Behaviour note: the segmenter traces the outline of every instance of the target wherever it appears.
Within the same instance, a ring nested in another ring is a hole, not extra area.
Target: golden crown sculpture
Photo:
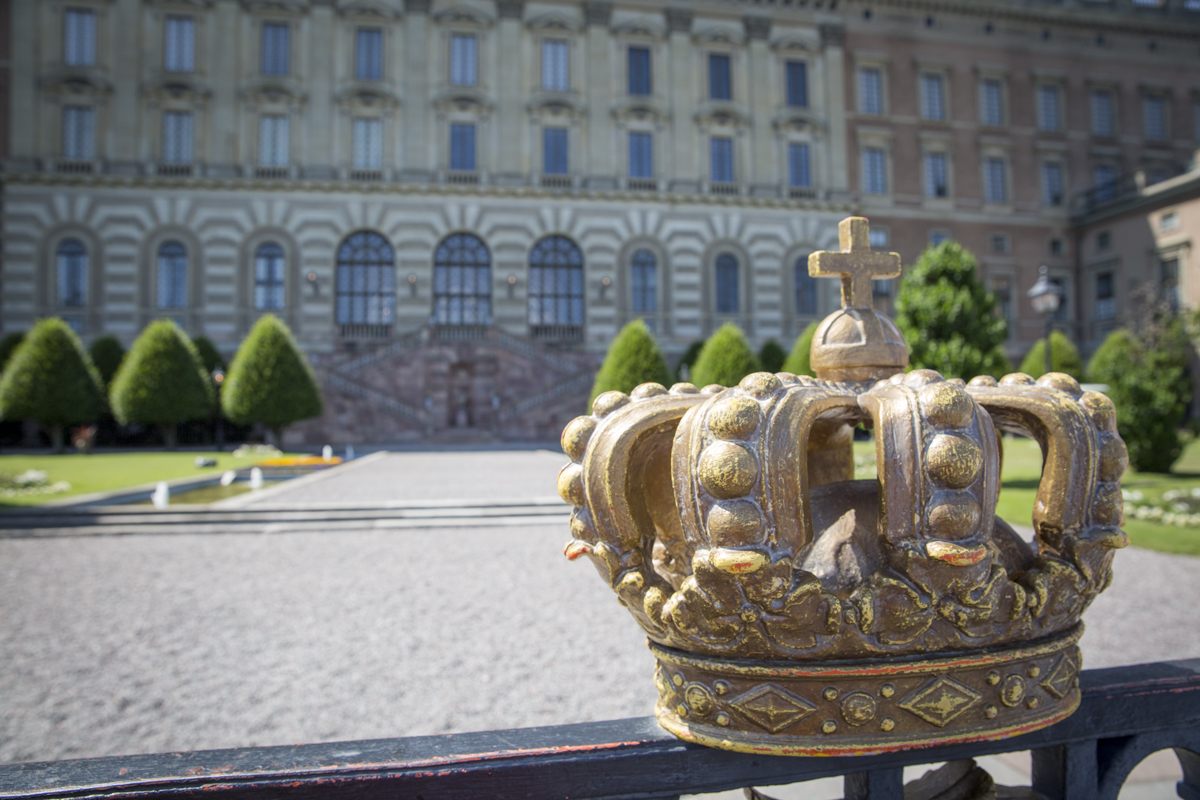
[[[735,387],[643,384],[629,395],[611,391],[596,398],[593,415],[575,419],[563,430],[562,446],[573,461],[558,476],[558,492],[574,507],[567,558],[589,557],[648,635],[656,660],[657,718],[666,729],[687,740],[731,750],[796,755],[866,753],[1006,737],[1042,728],[1070,715],[1079,704],[1081,614],[1111,580],[1112,550],[1127,545],[1119,480],[1128,462],[1111,401],[1064,374],[947,380],[931,369],[906,372],[907,348],[895,324],[871,307],[871,278],[900,275],[900,256],[870,251],[866,218],[848,218],[840,224],[841,251],[811,254],[810,275],[842,277],[842,309],[823,320],[814,337],[810,359],[818,377],[753,373]],[[1037,439],[1045,457],[1033,515],[1036,551],[995,514],[1003,453],[997,428]],[[854,480],[853,429],[859,422],[874,429],[879,480]]]

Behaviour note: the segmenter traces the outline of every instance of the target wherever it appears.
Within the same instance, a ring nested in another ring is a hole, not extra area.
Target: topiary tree
[[[695,364],[704,345],[704,340],[695,340],[689,346],[680,359],[676,369],[676,379],[680,381],[691,381],[691,371]]]
[[[1050,337],[1052,371],[1065,373],[1080,381],[1084,381],[1084,371],[1082,359],[1077,349],[1067,336],[1059,331],[1053,330]],[[1039,340],[1029,349],[1018,370],[1035,378],[1041,377],[1045,372],[1045,338]]]
[[[926,249],[915,264],[904,273],[896,300],[896,322],[910,347],[910,364],[912,369],[925,368],[936,370],[948,378],[955,377],[967,380],[982,374],[998,376],[1011,371],[1011,365],[1004,353],[1002,346],[1007,336],[1007,322],[996,312],[996,300],[977,277],[977,262],[972,254],[953,241],[947,241],[938,246]]]
[[[598,395],[613,390],[627,393],[637,386],[651,381],[668,387],[671,383],[671,372],[653,336],[643,321],[639,319],[626,324],[613,341],[596,378],[589,401],[589,408]]]
[[[282,432],[287,425],[300,420],[319,416],[323,409],[322,399],[310,366],[300,351],[288,327],[274,315],[267,314],[260,318],[240,347],[231,364],[221,391],[222,408],[227,417],[238,424],[261,423],[271,430],[277,446],[282,446]]]
[[[193,340],[205,371],[211,376],[213,372],[218,370],[225,371],[227,366],[225,361],[213,343],[206,336],[199,336]]]
[[[3,372],[7,363],[16,350],[24,341],[26,334],[23,332],[15,332],[6,335],[0,339],[0,373]]]
[[[105,387],[109,386],[118,369],[125,354],[125,350],[116,337],[110,336],[103,336],[94,340],[89,348],[89,354],[100,375]]]
[[[59,318],[50,318],[37,323],[13,355],[0,380],[0,418],[11,420],[34,419],[49,431],[55,452],[63,452],[64,427],[95,421],[104,413],[106,406],[103,386],[100,376],[76,334]]]
[[[194,343],[170,320],[159,320],[148,325],[134,342],[113,379],[110,389],[110,400],[114,415],[123,425],[133,422],[160,426],[167,448],[172,451],[176,447],[178,423],[205,418],[211,414],[214,402],[214,392],[211,379],[205,371]]]
[[[726,386],[735,386],[744,376],[761,370],[761,366],[740,328],[732,323],[725,323],[706,341],[694,366],[691,382],[700,387],[715,384]]]
[[[812,340],[819,324],[814,322],[808,325],[797,338],[790,353],[783,366],[782,371],[798,375],[816,376],[810,363]]]
[[[773,373],[777,373],[781,371],[788,355],[774,338],[767,340],[759,351],[758,357],[762,370]]]

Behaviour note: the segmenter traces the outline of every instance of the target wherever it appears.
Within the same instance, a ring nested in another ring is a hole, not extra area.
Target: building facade
[[[326,416],[292,432],[299,442],[394,442],[426,437],[551,437],[581,409],[601,354],[624,322],[643,317],[672,358],[728,320],[742,326],[754,344],[790,340],[837,303],[837,283],[808,277],[807,254],[836,246],[838,220],[853,212],[872,216],[877,245],[897,249],[909,264],[929,239],[952,235],[977,252],[1012,321],[1014,356],[1041,332],[1020,298],[1044,260],[1073,295],[1080,293],[1067,197],[1134,169],[1177,171],[1197,133],[1196,9],[1106,3],[938,3],[936,14],[917,3],[584,0],[13,0],[11,10],[8,151],[4,158],[0,326],[21,331],[41,316],[61,315],[87,339],[112,333],[128,345],[149,320],[167,316],[231,354],[259,315],[273,312],[286,320],[315,365],[326,399]],[[1093,104],[1108,96],[1106,129]]]

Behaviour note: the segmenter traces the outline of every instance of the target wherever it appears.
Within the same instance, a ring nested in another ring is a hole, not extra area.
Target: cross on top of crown
[[[869,239],[869,220],[864,217],[849,217],[839,222],[839,238],[840,252],[820,251],[810,254],[808,263],[810,275],[816,277],[840,277],[842,282],[842,306],[848,308],[872,308],[872,279],[898,277],[901,272],[901,260],[897,253],[872,252]]]

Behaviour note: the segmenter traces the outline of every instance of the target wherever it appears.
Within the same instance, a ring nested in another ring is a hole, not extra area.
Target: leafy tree
[[[695,364],[704,345],[704,340],[695,340],[689,346],[681,358],[676,370],[676,378],[680,381],[691,381],[691,372]]]
[[[208,418],[213,409],[214,393],[211,379],[205,371],[194,343],[171,320],[160,320],[150,324],[135,341],[113,379],[110,389],[111,404],[115,417],[124,425],[132,422],[160,425],[167,448],[172,450],[176,447],[178,423]]]
[[[968,380],[980,374],[1002,375],[1012,370],[1002,348],[1007,335],[1006,321],[996,312],[996,300],[977,277],[977,263],[973,255],[955,241],[947,241],[938,246],[926,249],[912,267],[902,277],[896,303],[896,322],[910,347],[910,367],[934,369],[946,376]]]
[[[816,376],[811,366],[810,360],[812,341],[819,323],[813,322],[808,325],[797,338],[789,355],[783,366],[782,371],[798,375]]]
[[[15,332],[6,335],[0,339],[0,373],[2,373],[8,361],[25,338],[26,334],[23,332]]]
[[[210,339],[204,336],[199,336],[193,340],[205,371],[211,376],[214,371],[218,370],[225,371],[227,366],[225,360]]]
[[[98,371],[105,386],[109,386],[118,369],[125,354],[124,349],[117,338],[112,336],[103,336],[94,340],[89,348],[89,354]]]
[[[1059,331],[1053,330],[1050,337],[1052,371],[1065,373],[1081,381],[1085,378],[1082,359],[1077,349],[1067,336]],[[1041,377],[1045,372],[1045,338],[1038,340],[1030,349],[1021,363],[1019,371],[1035,378]]]
[[[104,412],[106,404],[100,376],[76,334],[59,317],[39,321],[29,333],[24,343],[13,355],[0,380],[0,418],[11,420],[34,419],[49,431],[55,451],[62,453],[65,427],[98,420]]]
[[[758,358],[763,370],[772,373],[776,373],[781,371],[788,354],[784,351],[782,347],[774,338],[767,340],[759,351]]]
[[[612,343],[595,381],[589,401],[589,408],[596,397],[605,392],[615,390],[627,393],[640,384],[654,382],[669,386],[671,382],[671,372],[653,336],[642,320],[637,319],[624,326]]]
[[[725,386],[735,386],[744,376],[762,370],[758,359],[750,347],[741,329],[732,323],[724,323],[705,343],[695,364],[692,374],[692,383],[700,387],[713,384]]]
[[[237,424],[261,423],[271,430],[277,445],[282,445],[282,431],[290,423],[320,415],[323,410],[322,399],[311,368],[299,349],[288,327],[274,315],[268,314],[260,318],[240,347],[231,364],[221,391],[222,407],[226,416]]]

